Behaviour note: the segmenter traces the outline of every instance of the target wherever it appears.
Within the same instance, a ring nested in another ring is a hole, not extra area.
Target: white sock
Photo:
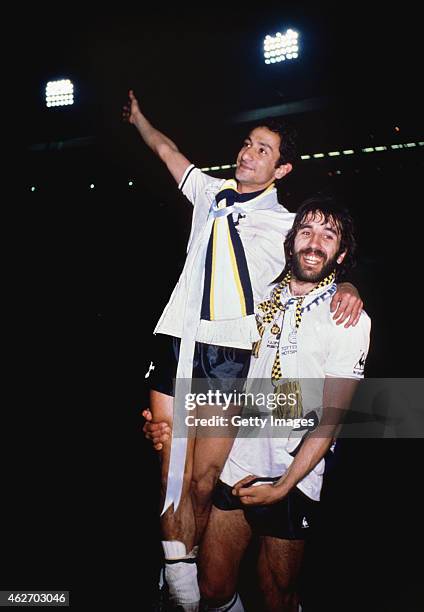
[[[169,599],[175,606],[180,605],[186,612],[194,610],[198,610],[200,599],[200,595],[197,578],[197,567],[195,563],[178,562],[171,564],[165,564],[165,579],[167,583],[169,592]],[[197,607],[187,607],[187,604],[195,604]]]
[[[183,542],[178,541],[162,541],[162,545],[164,552],[165,559],[180,559],[186,557],[186,548]]]
[[[233,597],[227,603],[220,607],[214,607],[206,606],[205,611],[210,612],[245,612],[239,594],[235,593]]]
[[[195,559],[197,555],[197,546],[187,555],[185,546],[182,542],[176,541],[162,541],[165,557],[165,579],[167,583],[169,592],[169,598],[172,604],[181,606],[185,612],[198,612],[200,599],[200,595],[197,578],[197,565],[193,562],[189,562],[183,561]],[[166,561],[177,561],[172,563],[166,563]]]

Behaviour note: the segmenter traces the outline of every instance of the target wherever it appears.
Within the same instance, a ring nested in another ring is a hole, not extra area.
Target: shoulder
[[[296,214],[289,212],[283,205],[279,203],[275,192],[274,202],[272,206],[266,209],[260,209],[251,213],[258,222],[271,231],[273,230],[285,234],[291,229]]]
[[[333,330],[333,334],[340,335],[348,335],[353,336],[363,334],[369,334],[371,327],[371,320],[368,314],[364,310],[362,311],[358,322],[355,326],[351,326],[347,328],[344,327],[344,324],[338,325],[337,324],[333,317],[333,313],[331,313],[328,304],[328,311],[327,316]]]
[[[338,325],[334,317],[334,313],[330,311],[331,302],[331,298],[335,291],[335,284],[324,293],[319,295],[305,306],[305,310],[308,314],[309,325],[318,325],[317,329],[323,330],[323,325],[326,330],[326,336],[328,341],[339,342],[351,342],[356,340],[360,341],[370,336],[371,320],[367,313],[363,310],[361,314],[358,323],[354,326],[346,328],[343,323]]]
[[[196,191],[201,189],[214,191],[217,192],[225,181],[226,180],[210,176],[192,164],[185,169],[185,171],[178,187],[184,194],[188,190],[196,189]]]
[[[295,217],[295,213],[290,212],[283,204],[279,202],[277,192],[275,188],[269,193],[268,197],[272,198],[274,204],[270,208],[260,211],[262,213],[272,215],[277,215],[281,217],[289,218],[293,221]]]

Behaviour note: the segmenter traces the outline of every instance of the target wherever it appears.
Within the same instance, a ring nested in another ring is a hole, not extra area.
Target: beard
[[[325,253],[318,249],[307,248],[303,250],[293,253],[291,263],[291,271],[294,277],[299,281],[313,283],[319,283],[332,273],[336,269],[337,263],[336,261],[339,254],[335,254],[331,259],[326,260],[326,256]],[[311,255],[313,254],[322,259],[323,263],[321,270],[311,271],[305,269],[300,260],[301,255]]]

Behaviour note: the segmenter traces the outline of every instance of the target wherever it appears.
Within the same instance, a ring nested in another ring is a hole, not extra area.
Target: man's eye
[[[265,149],[261,147],[260,149],[259,147],[259,153],[262,154],[266,153],[266,149]]]

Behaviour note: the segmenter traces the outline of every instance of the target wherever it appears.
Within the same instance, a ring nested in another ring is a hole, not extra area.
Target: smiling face
[[[265,127],[256,127],[249,135],[244,142],[242,147],[237,157],[235,177],[238,182],[238,186],[240,193],[246,193],[258,191],[265,188],[277,179],[279,179],[292,170],[291,164],[278,164],[280,157],[280,135],[274,132]]]
[[[310,212],[302,221],[295,237],[291,267],[293,276],[299,281],[310,283],[318,283],[331,273],[344,259],[346,252],[339,253],[341,236],[339,226],[329,217],[326,222],[322,212],[318,211],[314,214]]]

